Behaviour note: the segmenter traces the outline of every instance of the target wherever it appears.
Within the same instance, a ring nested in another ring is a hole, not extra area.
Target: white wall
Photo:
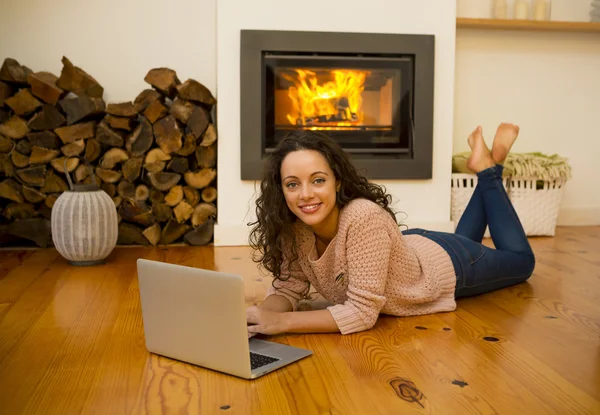
[[[50,71],[59,77],[62,66],[61,59],[63,55],[94,77],[105,88],[104,99],[108,102],[131,101],[144,89],[150,86],[142,80],[149,70],[156,67],[165,66],[175,70],[182,82],[188,78],[194,78],[214,92],[216,88],[216,0],[113,0],[93,1],[71,0],[0,0],[0,58],[12,57],[35,71]]]
[[[430,34],[436,34],[434,128],[434,148],[433,179],[416,181],[383,181],[396,202],[395,208],[406,213],[409,217],[404,221],[410,226],[425,226],[438,229],[453,229],[450,219],[450,185],[453,120],[456,3],[448,0],[395,0],[372,0],[367,3],[355,0],[335,1],[306,0],[302,2],[287,0],[257,0],[246,2],[235,0],[219,0],[217,15],[217,47],[219,151],[218,169],[219,215],[215,236],[215,245],[232,245],[247,244],[247,222],[254,219],[253,201],[255,194],[254,182],[240,181],[240,91],[239,76],[240,29],[331,31]]]
[[[483,126],[487,142],[490,146],[497,123],[505,120],[517,123],[521,126],[521,134],[514,147],[515,152],[539,151],[550,154],[556,153],[569,158],[573,171],[573,178],[564,189],[558,225],[600,225],[600,186],[597,182],[600,175],[600,126],[598,118],[600,111],[600,42],[597,34],[568,33],[459,30],[457,34],[454,136],[454,151],[468,151],[466,137],[478,123]]]

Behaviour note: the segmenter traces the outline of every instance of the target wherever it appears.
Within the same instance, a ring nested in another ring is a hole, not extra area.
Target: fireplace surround
[[[331,136],[349,153],[356,167],[370,179],[427,179],[432,177],[434,64],[435,37],[431,35],[383,34],[253,30],[241,30],[240,72],[241,92],[241,180],[259,180],[262,172],[263,159],[288,132],[295,130],[319,130]]]

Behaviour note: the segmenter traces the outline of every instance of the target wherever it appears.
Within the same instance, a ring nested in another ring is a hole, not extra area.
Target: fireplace
[[[356,166],[370,179],[431,179],[432,167],[434,48],[434,36],[424,35],[269,31],[241,30],[241,180],[260,179],[263,158],[292,130],[318,130],[327,134],[339,143],[350,156]]]

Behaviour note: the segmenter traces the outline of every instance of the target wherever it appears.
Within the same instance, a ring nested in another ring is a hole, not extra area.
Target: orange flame
[[[295,85],[288,88],[288,95],[293,105],[293,113],[287,113],[287,119],[292,125],[313,126],[317,125],[334,126],[343,126],[362,125],[364,116],[362,109],[362,94],[366,77],[370,75],[368,71],[351,70],[331,70],[329,73],[333,79],[320,85],[315,72],[304,69],[294,69],[298,76],[281,75]]]

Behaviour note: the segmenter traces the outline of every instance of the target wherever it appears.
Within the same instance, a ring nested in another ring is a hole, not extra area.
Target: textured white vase
[[[63,192],[57,199],[52,209],[51,223],[52,238],[57,251],[73,265],[84,266],[102,263],[115,247],[118,237],[118,220],[117,211],[114,203],[107,193],[99,189],[96,183],[85,185],[73,185],[68,173],[67,178],[71,190]],[[95,176],[91,173],[92,179]]]

